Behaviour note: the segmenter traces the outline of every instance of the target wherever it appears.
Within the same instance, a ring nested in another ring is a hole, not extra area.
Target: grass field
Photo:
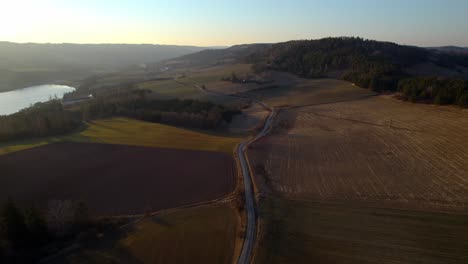
[[[46,140],[34,140],[32,141],[21,141],[11,143],[11,142],[0,144],[0,155],[2,155],[19,151],[29,149],[34,147],[38,147],[44,145],[49,144],[50,142]]]
[[[238,222],[235,210],[226,205],[213,205],[202,207],[186,209],[160,215],[149,219],[145,219],[128,230],[122,232],[119,239],[106,239],[94,246],[90,246],[79,251],[55,260],[51,263],[89,264],[114,263],[147,264],[164,263],[232,263],[234,248],[234,243],[236,239]]]
[[[232,153],[236,144],[242,139],[240,138],[223,136],[179,128],[161,124],[145,122],[131,119],[119,118],[95,121],[89,124],[89,127],[84,131],[79,136],[87,138],[92,142],[96,142],[114,144],[119,144],[143,146],[206,151],[219,151],[227,153]]]
[[[120,118],[114,118],[112,119],[100,120],[89,123],[87,128],[81,132],[64,136],[50,137],[39,139],[35,139],[9,142],[0,144],[0,155],[58,142],[90,142],[142,146],[209,151],[218,151],[228,153],[232,153],[236,144],[242,139],[238,137],[231,137],[179,128],[171,126],[155,123],[151,123],[132,119]]]
[[[275,199],[261,202],[260,216],[267,221],[262,229],[263,235],[261,239],[254,263],[286,263],[361,264],[374,263],[385,264],[406,263],[443,264],[468,263],[468,215],[435,213],[389,209],[369,208],[349,205],[325,204],[310,202],[289,201]]]

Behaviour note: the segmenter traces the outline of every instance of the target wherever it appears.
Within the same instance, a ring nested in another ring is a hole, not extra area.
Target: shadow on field
[[[348,264],[379,263],[387,264],[394,263],[422,263],[445,264],[449,263],[458,264],[467,263],[468,257],[468,225],[468,215],[417,211],[396,209],[367,207],[349,203],[338,204],[307,201],[295,201],[269,197],[262,199],[260,205],[260,217],[263,221],[262,226],[262,235],[259,242],[259,248],[255,261],[261,263],[316,263],[333,264],[344,263]]]
[[[25,139],[19,139],[10,141],[2,142],[0,140],[0,155],[7,155],[11,153],[16,152],[22,151],[50,144],[62,142],[82,142],[84,143],[92,141],[87,137],[80,134],[87,129],[89,125],[83,125],[70,132],[65,134],[61,134],[53,136],[37,137]]]
[[[71,252],[65,253],[64,254],[44,263],[53,264],[59,264],[85,263],[89,264],[110,263],[121,264],[119,263],[140,264],[145,263],[138,259],[122,245],[120,241],[126,238],[130,234],[136,231],[133,224],[120,229],[119,228],[111,230],[104,234],[100,234],[99,238],[95,240],[82,242],[79,244],[79,248]]]
[[[151,216],[151,220],[155,223],[163,226],[168,227],[172,226],[172,224],[161,216],[153,216],[152,218]]]

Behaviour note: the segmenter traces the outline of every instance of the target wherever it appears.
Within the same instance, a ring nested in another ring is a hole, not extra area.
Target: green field
[[[146,219],[122,231],[119,238],[113,239],[103,238],[101,242],[96,245],[84,248],[66,256],[56,259],[51,263],[72,263],[77,264],[110,263],[136,263],[140,264],[153,263],[232,263],[238,225],[236,211],[225,205],[212,205],[203,207],[184,209]]]
[[[411,211],[391,209],[368,208],[351,205],[324,204],[312,202],[287,201],[279,199],[265,200],[261,203],[260,215],[266,224],[263,229],[264,234],[261,240],[255,263],[328,263],[332,264],[349,263],[409,263],[438,263],[442,264],[457,263],[468,263],[468,214],[451,214]]]
[[[228,153],[232,153],[235,146],[242,138],[227,137],[189,130],[161,124],[145,122],[131,119],[119,118],[112,119],[95,121],[89,124],[89,127],[78,135],[88,139],[92,142],[96,142],[114,144],[119,144],[143,146],[193,150],[212,151],[219,151]]]
[[[242,139],[238,137],[230,137],[185,129],[156,123],[151,123],[132,119],[120,118],[111,118],[113,119],[99,120],[89,123],[87,128],[81,132],[65,136],[50,137],[41,139],[23,141],[11,142],[0,144],[0,155],[44,145],[51,143],[71,141],[72,142],[87,142],[128,145],[169,148],[179,149],[209,151],[217,151],[229,153],[233,152],[234,148]]]

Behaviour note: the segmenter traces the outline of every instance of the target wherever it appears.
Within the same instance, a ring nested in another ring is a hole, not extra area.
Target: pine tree
[[[26,212],[25,217],[25,221],[28,231],[28,239],[31,245],[40,245],[47,241],[49,237],[48,229],[47,224],[44,218],[36,208],[32,207]]]
[[[24,217],[20,210],[19,210],[11,199],[9,199],[3,209],[2,215],[4,220],[4,225],[6,237],[8,241],[9,241],[13,248],[17,248],[25,245],[26,240],[28,231],[26,226]]]

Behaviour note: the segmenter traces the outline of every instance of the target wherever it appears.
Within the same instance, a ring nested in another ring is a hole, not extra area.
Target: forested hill
[[[257,70],[265,68],[290,72],[300,76],[309,78],[322,77],[329,77],[347,80],[365,88],[371,88],[378,91],[383,90],[397,90],[399,80],[410,77],[427,76],[468,79],[468,55],[443,53],[428,49],[410,46],[404,46],[388,42],[382,42],[357,38],[340,37],[342,38],[328,38],[317,40],[306,40],[292,41],[275,44],[268,48],[249,56],[248,60],[256,65]]]

